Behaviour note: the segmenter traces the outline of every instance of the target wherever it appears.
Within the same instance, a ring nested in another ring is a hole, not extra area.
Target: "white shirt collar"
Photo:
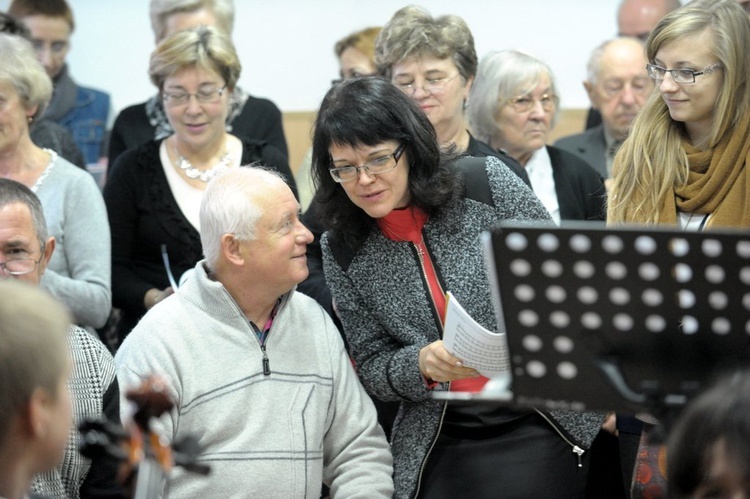
[[[546,147],[542,147],[535,151],[525,166],[533,190],[552,217],[556,224],[559,226],[561,222],[559,204],[556,191],[551,160]]]

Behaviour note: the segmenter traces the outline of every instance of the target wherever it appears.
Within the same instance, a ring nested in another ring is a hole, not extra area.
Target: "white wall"
[[[255,95],[270,98],[284,111],[310,111],[315,109],[338,71],[333,51],[335,41],[356,29],[385,23],[397,9],[407,4],[409,0],[235,0],[236,16],[234,39],[243,64],[241,86]],[[557,78],[564,107],[581,108],[589,106],[582,84],[588,55],[595,46],[616,33],[615,19],[618,0],[571,0],[560,2],[549,0],[423,0],[416,3],[427,7],[433,15],[458,14],[466,20],[474,35],[479,56],[496,49],[517,48],[531,52],[550,64]],[[155,91],[147,76],[148,59],[154,45],[148,15],[148,0],[69,0],[74,12],[77,26],[68,60],[73,77],[80,83],[110,91],[116,111],[128,105],[143,101]],[[0,0],[0,10],[6,10],[10,0]]]

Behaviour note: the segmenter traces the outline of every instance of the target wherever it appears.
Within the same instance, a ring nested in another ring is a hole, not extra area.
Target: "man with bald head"
[[[633,37],[645,42],[652,30],[663,16],[680,6],[680,0],[622,0],[617,12],[618,37]],[[586,130],[601,125],[602,117],[596,109],[590,108],[586,121]]]
[[[651,32],[661,18],[668,13],[681,6],[680,0],[623,0],[620,5],[617,16],[618,30],[618,36],[625,36],[637,38],[645,42]]]
[[[318,498],[324,481],[334,497],[390,498],[393,493],[392,458],[373,404],[359,382],[346,353],[339,332],[327,313],[312,299],[294,290],[308,275],[306,247],[314,237],[299,220],[299,204],[280,175],[254,166],[231,170],[211,181],[204,194],[200,210],[201,240],[205,259],[197,264],[192,275],[173,294],[152,308],[124,341],[117,354],[118,376],[125,392],[153,373],[164,377],[176,407],[156,425],[167,439],[177,442],[186,436],[197,436],[201,452],[197,460],[211,465],[210,476],[192,476],[176,469],[169,481],[169,497],[281,497]]]
[[[607,180],[611,175],[612,161],[618,147],[626,137],[637,112],[641,109],[654,87],[653,82],[648,76],[645,67],[646,62],[642,43],[637,38],[621,37],[603,43],[592,52],[587,69],[587,80],[583,82],[593,108],[602,114],[601,124],[584,132],[559,139],[554,145],[578,155],[586,161]]]

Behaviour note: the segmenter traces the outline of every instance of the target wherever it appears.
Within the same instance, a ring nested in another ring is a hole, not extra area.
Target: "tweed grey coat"
[[[418,354],[422,347],[441,338],[441,324],[431,305],[417,252],[411,243],[391,241],[376,229],[369,233],[361,246],[355,252],[334,234],[326,233],[321,240],[326,280],[330,288],[363,384],[374,395],[384,401],[401,401],[401,407],[393,429],[392,444],[394,467],[395,497],[406,498],[416,496],[421,473],[430,449],[438,435],[446,403],[432,400],[418,367]],[[473,318],[490,330],[500,331],[493,306],[480,241],[480,233],[502,220],[549,220],[549,215],[530,189],[497,158],[460,158],[455,165],[463,174],[452,201],[426,223],[423,229],[424,239],[443,289],[450,290]],[[572,443],[586,450],[599,430],[603,419],[601,414],[559,412],[545,417]]]

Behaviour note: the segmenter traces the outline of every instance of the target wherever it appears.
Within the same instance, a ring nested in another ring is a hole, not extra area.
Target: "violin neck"
[[[139,464],[136,479],[136,484],[133,499],[158,499],[163,496],[163,492],[166,482],[166,474],[159,463],[150,459],[145,459]]]

